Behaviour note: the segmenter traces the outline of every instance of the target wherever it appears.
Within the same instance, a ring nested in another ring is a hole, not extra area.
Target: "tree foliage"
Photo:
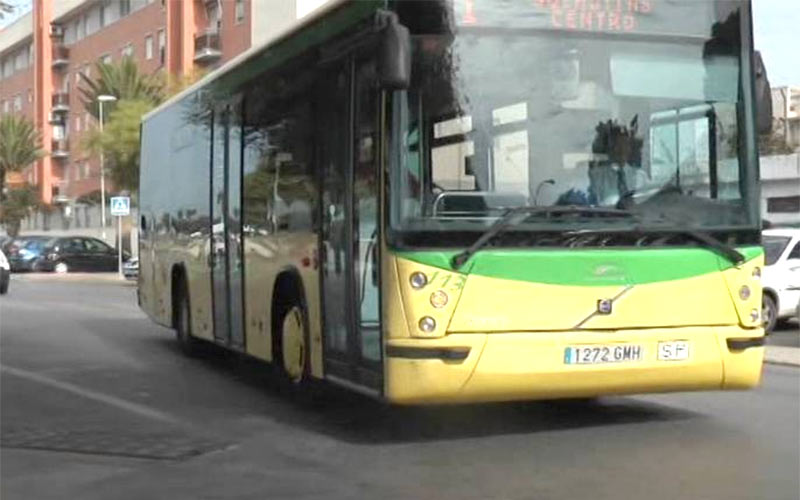
[[[141,72],[133,58],[127,56],[118,62],[109,64],[99,62],[95,64],[93,76],[87,76],[80,72],[81,82],[79,89],[84,107],[95,119],[99,119],[99,110],[98,97],[102,95],[111,95],[120,100],[147,102],[153,106],[157,105],[164,99],[166,91],[166,83],[160,75],[149,75]]]
[[[5,226],[6,230],[11,237],[16,236],[19,232],[21,221],[27,217],[33,210],[40,207],[37,188],[27,184],[21,187],[10,189],[5,200],[0,207],[0,222]]]
[[[83,149],[94,154],[98,154],[102,151],[105,155],[106,167],[110,179],[118,190],[138,191],[140,155],[140,127],[141,117],[155,107],[152,102],[145,100],[120,100],[109,116],[103,132],[96,128],[85,134],[82,143]]]
[[[19,171],[31,164],[44,155],[41,145],[41,136],[33,124],[25,116],[13,114],[5,114],[0,117],[0,203],[3,199],[5,191],[5,178],[7,173]]]
[[[795,152],[793,148],[789,145],[782,134],[777,130],[773,129],[773,131],[759,136],[759,152],[760,156],[788,155]]]

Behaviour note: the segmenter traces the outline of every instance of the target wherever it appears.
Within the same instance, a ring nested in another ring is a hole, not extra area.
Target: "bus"
[[[749,0],[332,0],[311,15],[227,63],[142,118],[139,305],[155,322],[175,330],[180,347],[190,354],[205,341],[271,363],[281,378],[300,391],[321,379],[395,404],[426,404],[597,397],[601,395],[752,388],[759,383],[764,351],[760,278],[764,262],[760,231],[757,136],[766,121],[756,104],[766,99],[764,70],[753,48]]]

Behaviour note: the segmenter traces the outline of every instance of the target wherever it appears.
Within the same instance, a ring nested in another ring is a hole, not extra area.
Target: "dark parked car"
[[[99,239],[88,237],[59,237],[49,241],[41,259],[36,262],[35,269],[43,271],[52,271],[58,273],[64,273],[77,271],[88,272],[117,271],[118,261],[117,250]]]
[[[15,238],[7,244],[4,250],[9,262],[12,272],[29,271],[33,271],[37,270],[37,265],[43,258],[45,249],[53,238],[48,236],[25,236]]]

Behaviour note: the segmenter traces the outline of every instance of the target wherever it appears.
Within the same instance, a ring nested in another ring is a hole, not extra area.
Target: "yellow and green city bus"
[[[750,388],[759,383],[763,353],[760,274],[764,259],[760,241],[757,90],[765,78],[753,49],[749,0],[331,0],[313,15],[236,58],[146,116],[142,122],[139,304],[157,322],[176,330],[179,343],[189,353],[204,340],[272,363],[282,377],[298,386],[321,379],[395,403],[408,404],[593,397],[606,394]]]

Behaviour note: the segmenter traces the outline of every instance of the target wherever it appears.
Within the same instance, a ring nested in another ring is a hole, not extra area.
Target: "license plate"
[[[612,363],[633,362],[643,360],[644,350],[641,345],[629,344],[613,344],[609,345],[594,345],[567,347],[564,353],[564,364],[601,364]]]
[[[658,361],[680,361],[689,359],[690,355],[690,343],[687,341],[667,341],[658,343]]]

